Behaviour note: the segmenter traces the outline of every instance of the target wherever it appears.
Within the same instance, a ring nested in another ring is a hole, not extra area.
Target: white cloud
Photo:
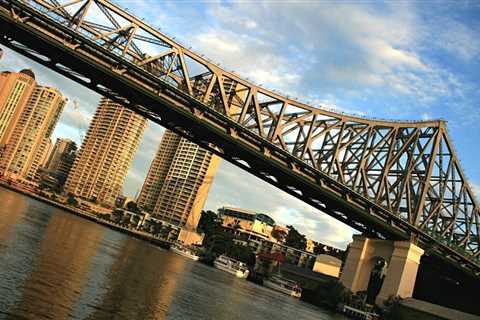
[[[384,63],[388,65],[402,65],[412,67],[412,68],[421,70],[426,68],[425,66],[415,54],[407,51],[394,48],[391,44],[384,40],[378,39],[368,39],[364,44],[369,51],[371,55],[375,58],[373,62],[375,65],[375,61],[379,61]],[[379,64],[378,67],[382,67]]]
[[[73,98],[79,101],[78,109],[73,108],[73,100],[70,98],[62,113],[61,118],[60,116],[59,122],[65,125],[70,126],[74,129],[76,129],[80,134],[85,135],[88,128],[90,122],[93,117],[92,112],[88,110],[85,106],[87,104],[80,102],[79,98]]]
[[[301,76],[288,69],[288,60],[280,56],[275,54],[269,44],[257,38],[245,34],[239,35],[233,32],[222,29],[212,29],[199,33],[193,36],[191,40],[194,47],[215,62],[220,63],[222,67],[228,70],[233,70],[242,76],[260,84],[286,90],[291,86],[297,84]]]
[[[142,186],[149,169],[152,161],[158,148],[163,134],[165,130],[163,127],[149,121],[147,128],[145,130],[143,138],[136,153],[129,171],[126,177],[124,185],[124,193],[130,196],[135,196],[138,191]]]
[[[211,4],[211,13],[215,19],[215,27],[200,31],[199,35],[193,36],[194,42],[200,50],[229,68],[234,68],[254,80],[283,91],[287,94],[303,92],[297,95],[310,100],[312,96],[324,96],[317,90],[327,90],[326,95],[341,89],[362,92],[372,98],[377,92],[367,92],[367,87],[381,89],[383,94],[411,98],[420,106],[430,105],[445,97],[464,97],[465,85],[453,73],[439,66],[424,55],[424,49],[431,40],[431,30],[425,25],[415,6],[407,3],[389,3],[379,7],[363,3],[333,4],[322,2],[241,2],[225,4],[218,2]],[[255,30],[245,29],[242,19],[255,22]],[[463,34],[462,43],[470,39],[472,44],[477,42],[467,37],[467,30],[458,31],[458,26],[456,32]],[[462,46],[471,54],[474,50],[471,46]],[[461,46],[461,43],[454,43],[451,47]]]
[[[470,183],[471,186],[473,190],[474,194],[479,202],[480,200],[480,184],[474,183]]]
[[[428,120],[432,119],[431,115],[427,113],[422,113],[421,115],[421,119],[425,121]]]
[[[304,232],[307,238],[320,241],[326,244],[338,247],[345,248],[352,240],[353,229],[339,222],[318,210],[298,201],[292,208],[291,201],[291,200],[283,204],[285,206],[278,206],[270,212],[271,216],[278,222],[285,225],[291,224],[302,232]]]
[[[434,39],[437,45],[453,55],[461,58],[465,60],[469,60],[477,58],[480,54],[480,42],[478,35],[479,30],[473,30],[461,22],[455,20],[450,18],[444,18],[439,21],[435,27],[441,26],[441,30],[431,30],[437,35]]]

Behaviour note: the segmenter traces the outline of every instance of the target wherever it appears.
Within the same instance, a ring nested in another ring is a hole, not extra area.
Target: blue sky
[[[442,118],[448,121],[449,132],[465,172],[475,189],[480,190],[480,168],[475,160],[480,158],[480,51],[480,2],[467,1],[385,2],[256,1],[226,2],[153,1],[138,0],[115,2],[192,49],[249,79],[268,88],[277,90],[314,105],[325,104],[339,111],[375,118],[416,120]],[[225,162],[222,161],[206,205],[211,210],[223,205],[234,205],[267,213],[282,223],[295,225],[309,236],[343,248],[351,240],[352,230],[325,215]],[[55,137],[68,136],[78,141],[81,130],[85,130],[99,100],[99,96],[7,50],[7,55],[0,63],[0,69],[17,69],[29,66],[33,68],[42,83],[57,86],[71,99],[76,98],[80,104],[80,112],[67,107],[54,134]],[[150,123],[125,183],[125,193],[132,195],[140,188],[163,131],[159,126]]]

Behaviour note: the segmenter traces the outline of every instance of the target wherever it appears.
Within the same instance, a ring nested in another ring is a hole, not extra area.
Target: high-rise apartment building
[[[208,151],[168,130],[167,130],[162,138],[160,146],[152,163],[138,199],[138,203],[141,208],[151,212],[160,219],[190,230],[195,230],[200,218],[200,214],[208,195],[209,190],[213,181],[215,172],[219,162],[219,158]]]
[[[65,138],[57,138],[57,139],[50,155],[45,165],[45,168],[51,171],[59,170],[58,169],[62,160],[62,158],[65,154],[69,154],[76,151],[77,147],[75,142],[69,139]]]
[[[56,88],[41,86],[36,86],[29,98],[26,104],[14,125],[14,126],[6,145],[5,150],[0,160],[0,174],[16,179],[20,179],[35,180],[38,168],[44,163],[49,146],[50,141],[50,137],[53,131],[67,100]]]
[[[145,118],[113,101],[106,98],[102,98],[88,129],[87,133],[68,176],[65,186],[65,191],[90,200],[96,201],[106,205],[113,206],[116,198],[120,195],[125,178],[142,137],[147,122]]]
[[[32,92],[36,86],[35,76],[31,70],[23,70],[17,73],[9,72],[4,72],[0,73],[0,157],[5,147],[22,112]]]
[[[45,142],[45,147],[43,151],[43,153],[40,159],[40,163],[39,161],[41,167],[45,167],[48,161],[53,150],[53,146],[52,141],[49,137]]]
[[[77,147],[75,142],[69,139],[61,138],[57,138],[56,142],[50,155],[44,167],[46,173],[51,176],[55,178],[59,186],[63,186],[68,175],[70,171],[76,156]]]
[[[153,212],[168,173],[176,153],[181,137],[168,130],[163,134],[163,136],[158,150],[150,166],[149,171],[146,177],[140,194],[137,201],[141,208],[149,212]]]

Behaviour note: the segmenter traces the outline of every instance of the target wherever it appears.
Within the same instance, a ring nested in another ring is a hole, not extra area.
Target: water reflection
[[[0,255],[0,318],[13,319],[146,319],[150,320],[177,319],[291,319],[302,320],[323,319],[328,320],[344,318],[243,280],[237,279],[221,271],[189,260],[80,218],[18,194],[0,188]]]
[[[23,294],[12,312],[12,319],[23,316],[28,317],[34,314],[40,318],[68,319],[74,305],[85,283],[91,259],[95,253],[103,232],[102,228],[92,228],[87,224],[62,214],[53,214],[47,226],[43,233],[35,266],[29,275],[25,280],[21,290]]]
[[[19,219],[21,219],[22,215],[21,213],[24,212],[27,205],[28,198],[20,197],[16,194],[10,191],[0,188],[0,196],[2,200],[1,207],[2,205],[2,212],[5,212],[5,214],[0,214],[0,251],[8,246],[8,242],[11,238],[12,229],[17,225]]]
[[[106,285],[108,289],[100,299],[101,303],[95,307],[94,313],[90,315],[87,319],[110,319],[115,315],[127,319],[164,319],[166,314],[170,307],[173,295],[177,285],[178,276],[182,274],[186,260],[175,256],[167,260],[161,259],[162,253],[158,252],[159,249],[151,247],[132,239],[123,246],[110,269],[109,278]]]

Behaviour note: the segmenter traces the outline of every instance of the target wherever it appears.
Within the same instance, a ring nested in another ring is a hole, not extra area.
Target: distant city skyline
[[[317,104],[321,102],[338,110],[374,118],[411,119],[443,118],[449,121],[449,130],[467,177],[476,191],[480,182],[480,170],[475,161],[480,155],[480,149],[476,148],[480,134],[478,102],[480,98],[480,40],[475,35],[480,33],[478,22],[473,18],[480,13],[480,9],[472,4],[451,5],[447,8],[427,6],[421,3],[411,4],[400,3],[378,4],[353,3],[333,8],[328,4],[311,4],[293,3],[274,5],[267,3],[253,8],[251,3],[194,3],[187,11],[181,4],[169,3],[167,11],[163,2],[153,7],[145,1],[116,1],[121,6],[127,6],[141,17],[216,61],[240,74],[266,86]],[[229,164],[222,160],[205,209],[215,209],[226,204],[267,213],[281,223],[298,225],[300,231],[312,237],[343,248],[351,240],[352,230],[309,206]],[[69,98],[77,97],[81,106],[78,111],[67,108],[53,137],[70,137],[78,142],[81,118],[90,119],[101,97],[6,49],[0,68],[17,71],[30,65],[42,77],[41,81],[59,85]],[[163,128],[150,123],[126,181],[125,194],[134,195],[140,188],[163,132]]]

